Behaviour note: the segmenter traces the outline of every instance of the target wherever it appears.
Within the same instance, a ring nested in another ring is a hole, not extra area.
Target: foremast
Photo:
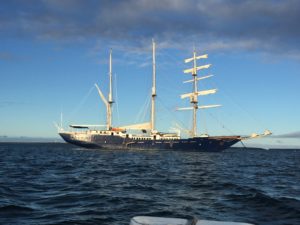
[[[114,103],[113,99],[112,88],[112,53],[112,49],[110,49],[109,56],[109,88],[108,99],[106,99],[100,88],[99,88],[97,84],[95,84],[102,101],[103,101],[106,107],[106,128],[107,130],[111,130],[112,128],[112,104]]]
[[[191,132],[190,131],[192,137],[196,137],[197,135],[197,110],[200,109],[204,109],[208,108],[217,107],[221,105],[213,105],[199,106],[198,103],[198,96],[201,95],[205,95],[212,94],[216,93],[217,89],[212,89],[208,90],[198,91],[198,81],[204,79],[211,77],[213,75],[201,76],[203,77],[198,77],[197,72],[199,70],[210,68],[211,64],[201,65],[203,66],[197,66],[197,60],[200,59],[204,59],[209,58],[207,54],[197,56],[195,49],[194,49],[193,53],[193,57],[186,59],[185,58],[185,63],[193,62],[193,68],[184,70],[184,73],[191,73],[192,77],[192,79],[187,81],[184,81],[184,83],[188,83],[192,82],[193,84],[193,92],[181,95],[182,99],[186,98],[190,98],[190,102],[192,105],[192,107],[178,108],[178,110],[193,110],[193,121],[192,125]]]

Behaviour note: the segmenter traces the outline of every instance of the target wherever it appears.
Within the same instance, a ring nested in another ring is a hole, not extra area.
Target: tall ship
[[[155,101],[157,96],[156,87],[156,45],[153,39],[152,44],[152,81],[150,121],[145,123],[122,126],[112,126],[112,116],[113,95],[112,88],[113,84],[112,73],[112,50],[110,50],[109,59],[109,90],[108,97],[106,97],[96,83],[95,85],[100,96],[106,107],[106,122],[105,129],[95,129],[96,125],[69,125],[77,131],[65,131],[62,126],[58,127],[58,134],[67,142],[74,145],[87,148],[92,148],[102,150],[115,149],[124,150],[181,150],[207,152],[220,152],[245,139],[261,137],[272,134],[267,130],[262,134],[254,134],[247,136],[236,135],[234,136],[221,136],[197,135],[197,111],[200,109],[205,109],[217,107],[221,105],[198,105],[198,96],[203,96],[217,93],[217,89],[202,90],[198,91],[198,82],[210,77],[213,75],[202,76],[198,76],[197,71],[207,69],[212,65],[210,64],[197,66],[197,60],[209,58],[207,54],[201,55],[197,55],[195,48],[191,58],[185,59],[185,63],[193,63],[192,68],[184,70],[184,73],[191,74],[192,78],[184,83],[192,83],[192,92],[180,95],[182,99],[189,98],[191,106],[177,109],[178,110],[191,110],[193,113],[193,121],[191,129],[189,132],[190,137],[186,138],[182,138],[179,133],[161,132],[156,130],[156,106]]]

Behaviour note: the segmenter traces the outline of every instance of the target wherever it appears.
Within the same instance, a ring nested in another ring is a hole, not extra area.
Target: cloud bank
[[[299,138],[300,140],[300,131],[296,132],[295,132],[284,134],[271,136],[271,137],[276,138]]]
[[[39,1],[31,0],[23,1],[11,0],[2,2],[0,12],[0,37],[28,38],[61,41],[84,41],[92,39],[116,42],[136,43],[140,44],[154,37],[165,43],[167,47],[181,48],[182,44],[189,45],[195,43],[211,51],[259,51],[272,54],[279,54],[300,55],[300,29],[298,23],[300,19],[300,1],[294,0],[281,1],[277,0],[248,0],[243,1],[229,0],[212,0],[208,1],[188,0],[118,0],[111,1],[107,0],[43,0]]]

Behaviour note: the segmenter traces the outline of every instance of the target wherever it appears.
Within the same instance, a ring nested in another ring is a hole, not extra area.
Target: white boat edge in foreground
[[[130,224],[131,225],[255,225],[253,224],[238,222],[231,222],[219,221],[203,220],[199,220],[195,218],[191,220],[179,218],[156,217],[145,216],[136,216],[131,219]]]

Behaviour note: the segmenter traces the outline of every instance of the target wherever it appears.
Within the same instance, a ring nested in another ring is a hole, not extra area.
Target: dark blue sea
[[[88,150],[65,144],[0,143],[0,224],[18,224],[27,225],[43,224],[47,225],[64,224],[121,225],[129,224],[130,218],[140,215],[187,218],[195,216],[201,219],[244,222],[270,225],[285,224],[300,225],[300,150],[252,150],[238,149],[217,153],[177,152],[167,151],[110,151]]]

